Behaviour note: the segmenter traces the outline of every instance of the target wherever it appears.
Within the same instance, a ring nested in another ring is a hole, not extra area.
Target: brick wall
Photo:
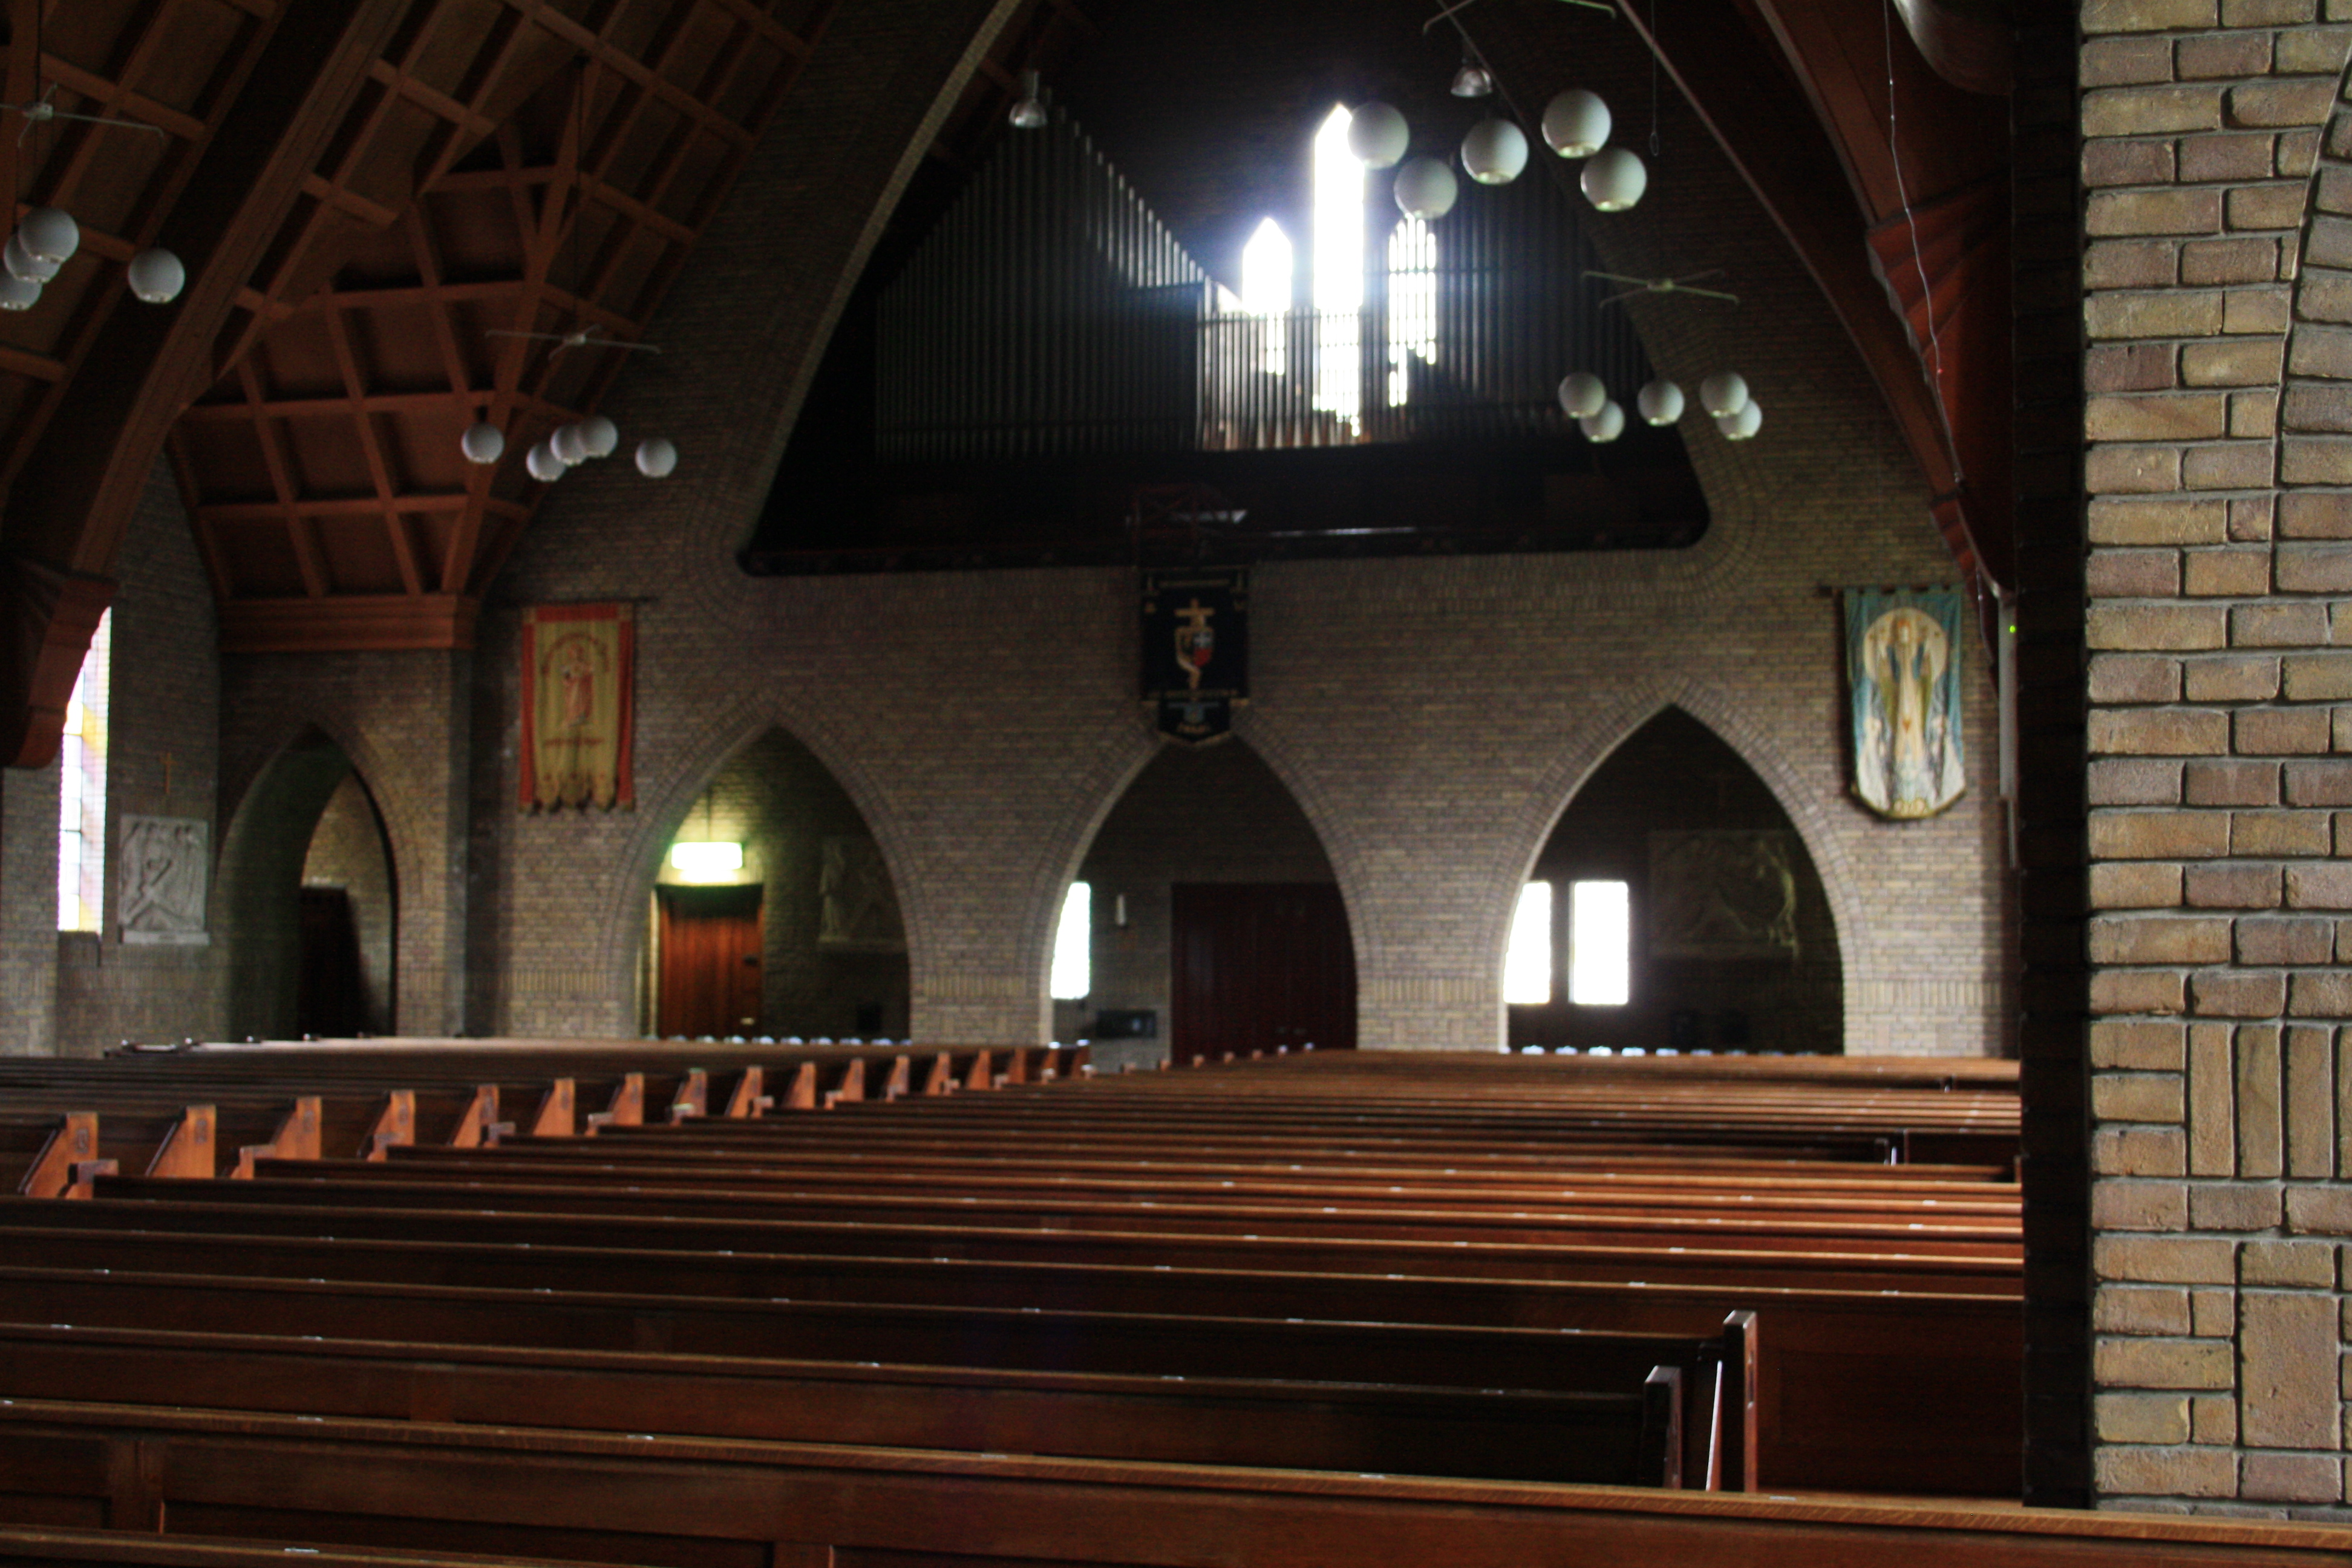
[[[2338,1236],[2352,1235],[2337,1111],[2352,1096],[2338,1066],[2338,1030],[2352,1008],[2337,931],[2352,903],[2343,805],[2352,805],[2352,660],[2337,622],[2352,581],[2347,398],[2352,315],[2352,129],[2338,106],[2352,36],[2352,8],[2305,0],[2092,0],[2082,8],[2088,358],[2090,871],[2096,1490],[2105,1504],[2342,1516],[2346,1491]]]

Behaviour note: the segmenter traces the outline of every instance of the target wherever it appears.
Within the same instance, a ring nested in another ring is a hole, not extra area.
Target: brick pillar
[[[2352,1233],[2338,1184],[2336,1034],[2352,1009],[2336,927],[2352,905],[2351,837],[2332,807],[2351,804],[2352,727],[2340,600],[2352,593],[2352,518],[2342,323],[2352,319],[2352,247],[2338,229],[2352,165],[2315,168],[2352,41],[2342,1],[2239,0],[2089,0],[2082,11],[2088,353],[2090,850],[2095,1490],[2101,1504],[2344,1517],[2337,1235]],[[2279,431],[2283,366],[2293,427]]]
[[[2084,959],[2084,553],[2082,449],[2083,325],[2074,281],[2081,257],[2074,21],[2060,8],[2042,7],[2021,28],[2011,106],[2015,416],[2015,596],[2010,607],[2019,671],[2015,875],[2012,882],[2022,971],[2018,993],[2017,1043],[2025,1106],[2021,1176],[2025,1206],[2027,1310],[2025,1500],[2040,1506],[2082,1506],[2089,1500],[2090,1273],[2084,1040],[2089,980]]]

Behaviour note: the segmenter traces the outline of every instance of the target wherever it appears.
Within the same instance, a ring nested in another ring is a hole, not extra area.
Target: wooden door
[[[1178,1064],[1200,1057],[1314,1045],[1318,1050],[1354,1048],[1356,1037],[1356,974],[1346,912],[1337,886],[1328,884],[1176,884],[1171,890],[1171,1057]]]
[[[296,1034],[328,1038],[350,1037],[363,1030],[366,1008],[357,927],[348,890],[340,887],[304,887],[299,889],[299,950],[296,1017]]]
[[[762,1009],[761,961],[761,888],[755,886],[714,887],[662,886],[656,889],[660,915],[657,1032],[663,1036],[715,1037],[756,1033]]]

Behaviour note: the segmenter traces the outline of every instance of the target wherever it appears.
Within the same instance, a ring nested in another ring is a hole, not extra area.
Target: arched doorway
[[[238,806],[223,847],[220,902],[231,962],[227,1013],[231,1035],[272,1038],[391,1032],[398,1027],[395,966],[399,877],[384,821],[349,755],[334,739],[313,728],[294,739],[264,768]]]
[[[1681,710],[1669,707],[1626,739],[1591,775],[1556,825],[1528,879],[1549,885],[1551,913],[1538,968],[1549,975],[1549,1001],[1514,1003],[1507,1008],[1511,1047],[1835,1053],[1843,1048],[1843,966],[1832,912],[1815,866],[1784,809],[1751,767],[1716,733]],[[1612,907],[1622,909],[1622,958],[1613,950]]]
[[[1083,998],[1055,1002],[1055,1037],[1093,1039],[1098,1068],[1286,1047],[1353,1048],[1356,1032],[1356,973],[1348,918],[1330,864],[1309,820],[1280,780],[1257,754],[1238,740],[1199,750],[1168,746],[1139,773],[1110,812],[1082,862],[1078,879],[1091,889],[1091,984]]]
[[[393,1033],[395,1026],[396,900],[390,848],[380,814],[356,772],[348,773],[327,801],[310,837],[301,873],[296,1032],[326,1037]]]
[[[664,1036],[771,1036],[862,1039],[904,1037],[908,1028],[909,981],[905,933],[893,879],[860,811],[824,765],[801,742],[772,728],[727,762],[686,813],[656,874],[650,913],[646,1028]]]

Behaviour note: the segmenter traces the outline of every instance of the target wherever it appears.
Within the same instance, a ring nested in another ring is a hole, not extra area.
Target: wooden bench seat
[[[14,1568],[54,1568],[68,1563],[95,1568],[290,1568],[299,1562],[299,1568],[586,1568],[541,1556],[488,1555],[441,1551],[427,1552],[363,1546],[290,1545],[287,1542],[209,1539],[200,1536],[135,1534],[126,1531],[75,1530],[33,1526],[0,1526],[0,1565]]]
[[[315,1543],[395,1542],[413,1550],[516,1551],[659,1564],[885,1568],[979,1558],[1138,1568],[1516,1568],[1566,1562],[1714,1568],[1725,1563],[1852,1565],[1896,1562],[1907,1568],[2322,1568],[2352,1551],[2352,1531],[2209,1520],[1435,1479],[862,1447],[187,1412],[22,1401],[0,1410],[1,1523],[31,1499],[52,1512],[185,1532]]]
[[[0,1323],[0,1396],[574,1430],[740,1437],[1198,1463],[1625,1485],[1681,1485],[1682,1369],[1658,1366],[1628,1389],[1606,1393],[1208,1376],[1142,1376],[851,1363],[352,1341]],[[1696,1362],[1698,1347],[1662,1341],[1660,1348]]]
[[[429,1314],[435,1338],[729,1352],[782,1343],[775,1314],[826,1303],[890,1302],[1034,1317],[1029,1307],[1139,1317],[1356,1319],[1399,1323],[1572,1327],[1612,1332],[1709,1335],[1731,1310],[1756,1306],[1768,1329],[1757,1389],[1762,1483],[1991,1494],[2010,1484],[2018,1440],[2021,1321],[2014,1301],[1861,1293],[1766,1291],[1748,1287],[1622,1287],[1400,1277],[974,1264],[950,1260],[727,1256],[672,1236],[677,1252],[625,1250],[590,1224],[561,1238],[513,1216],[478,1216],[423,1229],[395,1215],[376,1215],[384,1240],[359,1240],[360,1215],[329,1215],[335,1239],[37,1230],[0,1232],[7,1255],[53,1258],[74,1268],[0,1275],[0,1314],[36,1321],[69,1295],[79,1321],[152,1324],[163,1301],[184,1325],[230,1331],[265,1320],[294,1331],[383,1338],[420,1335]],[[1276,1373],[1299,1365],[1279,1343],[1256,1370]],[[1486,1384],[1496,1376],[1483,1357],[1464,1372]]]

